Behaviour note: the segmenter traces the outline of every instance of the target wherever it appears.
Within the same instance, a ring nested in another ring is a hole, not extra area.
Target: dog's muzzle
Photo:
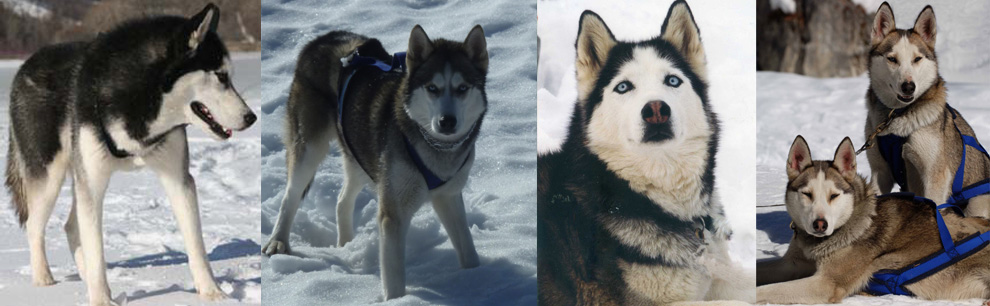
[[[650,101],[641,109],[641,114],[645,127],[643,142],[658,142],[673,138],[674,136],[671,123],[671,109],[668,104],[662,101]]]

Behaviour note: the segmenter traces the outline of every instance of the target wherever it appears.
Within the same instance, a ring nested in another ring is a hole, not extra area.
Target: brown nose
[[[659,124],[666,123],[669,119],[671,111],[669,106],[665,102],[661,101],[651,101],[644,106],[641,112],[644,121],[650,124]]]

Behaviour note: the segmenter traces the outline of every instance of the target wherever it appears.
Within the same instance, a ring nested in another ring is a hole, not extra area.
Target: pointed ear
[[[874,20],[872,24],[871,39],[871,46],[875,46],[882,42],[885,36],[896,29],[895,25],[894,15],[890,6],[887,2],[883,2],[876,12]]]
[[[593,89],[598,76],[605,63],[609,52],[617,43],[611,32],[600,16],[591,11],[584,11],[581,16],[579,23],[578,37],[575,45],[576,49],[576,68],[578,88],[578,96],[580,100],[584,100]]]
[[[220,13],[219,9],[214,3],[210,3],[205,6],[203,10],[190,18],[186,25],[191,31],[188,38],[188,46],[190,50],[196,50],[210,31],[215,33],[218,25]]]
[[[662,26],[661,37],[676,47],[685,58],[697,75],[703,80],[707,80],[706,75],[706,60],[699,30],[688,5],[685,1],[680,0],[674,2],[669,9],[667,16]]]
[[[856,173],[856,158],[855,149],[849,137],[845,137],[836,150],[833,160],[833,165],[840,170],[840,173],[847,178],[852,178]]]
[[[408,70],[412,70],[412,68],[417,66],[426,60],[433,51],[434,46],[432,42],[420,25],[417,24],[411,31],[408,46],[406,58]]]
[[[812,159],[810,154],[810,150],[806,142],[802,136],[798,135],[793,142],[788,154],[787,163],[787,171],[788,179],[791,180],[795,179],[804,169],[812,164]]]
[[[487,50],[487,45],[484,30],[480,25],[475,25],[468,34],[463,43],[469,57],[477,68],[487,72],[488,68],[489,58]]]
[[[934,9],[929,5],[924,8],[916,19],[913,29],[916,33],[920,35],[923,40],[930,48],[934,49],[936,34],[936,23]]]

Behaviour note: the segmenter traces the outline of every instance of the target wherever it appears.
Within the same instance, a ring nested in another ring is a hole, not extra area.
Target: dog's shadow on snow
[[[168,248],[164,252],[133,258],[107,264],[108,269],[117,268],[138,268],[145,267],[166,266],[184,264],[188,262],[187,254]],[[235,258],[259,255],[261,246],[252,240],[233,239],[235,240],[215,247],[208,255],[209,261],[217,261]]]
[[[770,241],[777,244],[788,244],[793,235],[793,232],[790,228],[791,219],[789,215],[786,211],[774,211],[772,212],[761,213],[757,214],[757,230],[765,232],[767,234]]]

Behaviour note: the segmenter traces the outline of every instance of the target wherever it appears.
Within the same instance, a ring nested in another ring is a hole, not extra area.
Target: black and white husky
[[[480,264],[466,221],[462,193],[475,157],[475,144],[487,106],[485,87],[488,64],[488,54],[483,29],[476,25],[462,42],[429,38],[419,25],[412,29],[405,58],[406,69],[384,71],[377,67],[355,64],[349,58],[397,64],[378,40],[347,32],[330,32],[307,44],[299,56],[287,106],[287,129],[284,141],[287,148],[288,182],[277,221],[269,241],[262,249],[265,254],[289,253],[289,235],[294,216],[313,179],[318,166],[326,156],[332,141],[336,140],[341,148],[346,177],[336,203],[338,230],[337,246],[342,246],[354,239],[353,214],[356,197],[365,185],[373,183],[378,194],[381,274],[385,299],[396,298],[405,295],[404,249],[406,233],[413,215],[425,201],[431,202],[450,238],[463,268],[475,267]]]
[[[45,286],[54,284],[45,253],[45,227],[66,174],[72,176],[74,201],[65,229],[80,275],[87,285],[90,305],[112,305],[106,273],[102,233],[102,203],[111,173],[146,166],[155,172],[164,186],[183,236],[196,288],[203,299],[216,300],[226,297],[213,278],[202,239],[195,184],[188,171],[189,159],[185,126],[193,124],[221,140],[229,138],[234,130],[245,130],[257,119],[232,86],[228,72],[230,62],[227,51],[215,31],[219,18],[219,8],[210,4],[193,17],[158,17],[129,21],[90,41],[60,44],[42,48],[22,65],[13,82],[10,104],[10,136],[6,179],[20,223],[25,227],[29,241],[34,285]]]
[[[685,1],[677,1],[670,6],[659,37],[639,42],[618,42],[602,19],[589,10],[581,16],[576,46],[576,68],[579,100],[573,112],[567,138],[560,151],[539,157],[538,184],[539,300],[542,305],[651,305],[703,300],[755,300],[754,282],[730,261],[727,251],[728,227],[714,187],[714,171],[719,125],[708,101],[705,55],[699,30]]]

